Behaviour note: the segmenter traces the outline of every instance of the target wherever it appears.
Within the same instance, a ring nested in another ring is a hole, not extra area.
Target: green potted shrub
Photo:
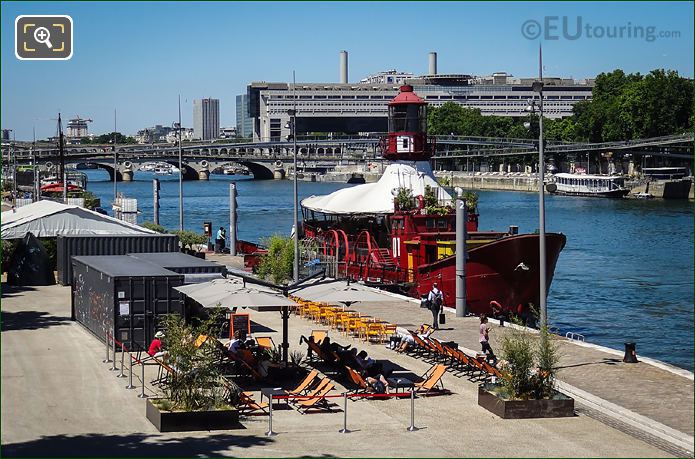
[[[536,336],[521,328],[508,328],[501,338],[501,353],[502,359],[498,365],[503,377],[494,382],[479,385],[478,404],[501,417],[507,419],[574,416],[574,400],[554,389],[559,358],[556,344],[552,335],[545,325]]]
[[[179,431],[223,429],[238,428],[238,412],[230,403],[230,382],[222,379],[220,364],[222,351],[215,341],[221,327],[221,312],[215,311],[197,325],[187,323],[177,314],[167,315],[163,323],[165,334],[166,365],[171,369],[162,388],[163,393],[161,398],[151,398],[147,400],[146,414],[149,421],[156,426],[159,431]],[[208,337],[201,345],[198,338],[203,335]]]
[[[172,234],[178,235],[182,250],[183,251],[191,255],[195,255],[200,251],[196,248],[202,245],[207,245],[208,239],[204,234],[200,234],[189,230],[182,231],[174,231]]]

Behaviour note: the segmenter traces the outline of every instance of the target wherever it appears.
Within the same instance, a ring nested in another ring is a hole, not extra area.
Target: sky
[[[89,132],[98,134],[113,131],[115,110],[118,131],[130,134],[156,124],[169,125],[178,118],[177,99],[181,94],[183,125],[192,126],[192,100],[205,97],[220,98],[220,119],[222,127],[236,124],[235,99],[251,81],[291,81],[294,69],[298,82],[339,82],[339,51],[349,51],[349,82],[355,82],[368,75],[390,68],[422,75],[428,72],[428,51],[438,52],[438,72],[486,75],[502,70],[519,77],[537,76],[539,42],[543,47],[544,75],[582,79],[619,68],[627,72],[647,73],[654,68],[672,69],[687,77],[693,78],[693,2],[119,2],[1,2],[1,118],[2,128],[13,129],[17,140],[30,140],[35,127],[37,139],[55,135],[57,113],[94,119]],[[14,54],[14,21],[21,14],[70,14],[74,25],[74,54],[69,61],[19,61]],[[653,41],[644,35],[650,26],[656,32]]]

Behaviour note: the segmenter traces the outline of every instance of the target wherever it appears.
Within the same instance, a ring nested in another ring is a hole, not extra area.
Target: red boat
[[[433,282],[437,282],[444,295],[444,306],[454,307],[455,301],[455,220],[454,201],[447,191],[438,184],[429,162],[435,147],[426,134],[427,104],[406,84],[389,104],[389,133],[382,143],[383,157],[390,161],[379,181],[340,190],[325,196],[313,196],[302,200],[304,247],[313,247],[322,262],[336,266],[338,275],[419,298],[430,290]],[[491,301],[497,301],[507,313],[522,315],[528,313],[529,303],[539,304],[539,236],[535,234],[517,234],[516,227],[512,227],[506,232],[478,232],[477,197],[468,196],[466,287],[468,311],[477,314],[484,313],[491,314]],[[567,240],[563,234],[546,233],[547,287],[551,284],[557,260]]]
[[[63,187],[62,183],[49,183],[51,184],[42,185],[40,188],[41,192],[63,192]],[[81,187],[72,184],[68,184],[68,192],[77,191],[83,191]]]

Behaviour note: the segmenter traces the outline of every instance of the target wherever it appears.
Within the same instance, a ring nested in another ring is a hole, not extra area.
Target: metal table
[[[289,398],[280,399],[273,398],[278,396],[284,396],[289,395],[287,391],[281,388],[261,388],[260,393],[261,391],[261,403],[263,400],[263,396],[267,397],[270,404],[271,400],[271,397],[278,402],[285,401],[285,403],[289,405]]]
[[[403,389],[404,394],[407,388],[413,390],[414,386],[414,382],[409,379],[402,377],[391,377],[386,379],[389,383],[389,387],[393,388],[397,394],[399,389]]]

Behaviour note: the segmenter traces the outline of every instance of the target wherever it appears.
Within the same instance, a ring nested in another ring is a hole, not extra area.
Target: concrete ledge
[[[564,393],[573,397],[576,401],[585,405],[610,417],[614,418],[669,442],[679,447],[688,451],[691,455],[695,449],[693,437],[663,424],[603,399],[564,382],[557,380],[556,387]]]

